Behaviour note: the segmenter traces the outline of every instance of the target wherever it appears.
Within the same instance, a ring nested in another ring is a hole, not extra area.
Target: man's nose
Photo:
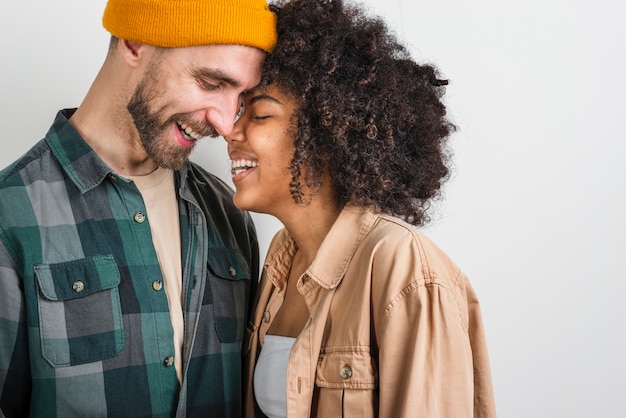
[[[228,97],[224,99],[220,105],[207,111],[207,122],[216,130],[218,134],[224,137],[230,135],[233,130],[234,124],[236,120],[236,117],[241,106],[241,99],[240,95],[235,97]]]

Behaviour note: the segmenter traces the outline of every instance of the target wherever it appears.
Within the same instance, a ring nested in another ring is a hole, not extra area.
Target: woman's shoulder
[[[459,268],[447,253],[443,250],[421,230],[399,218],[384,214],[379,214],[375,223],[363,243],[364,247],[372,252],[374,257],[387,268],[397,268],[401,266],[410,271],[414,271],[416,275],[425,280],[439,279],[444,281],[457,279],[461,273]]]

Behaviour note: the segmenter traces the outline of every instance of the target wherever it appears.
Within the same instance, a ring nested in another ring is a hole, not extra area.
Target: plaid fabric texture
[[[180,388],[171,358],[174,354],[173,333],[162,276],[151,238],[149,220],[141,195],[133,183],[113,173],[71,126],[68,111],[60,111],[47,136],[20,159],[0,173],[0,416],[71,417],[126,417],[241,416],[241,342],[251,296],[257,286],[258,254],[255,229],[248,214],[233,207],[229,187],[191,162],[176,173],[179,186],[183,268],[183,304],[185,312],[184,381]]]

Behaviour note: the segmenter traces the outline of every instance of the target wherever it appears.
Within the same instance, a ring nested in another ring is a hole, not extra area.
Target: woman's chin
[[[242,195],[242,193],[236,191],[233,197],[233,202],[235,206],[239,209],[249,211],[255,211],[255,205],[250,200],[245,198],[246,197]]]

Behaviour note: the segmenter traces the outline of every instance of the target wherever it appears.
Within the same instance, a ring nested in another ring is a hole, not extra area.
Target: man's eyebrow
[[[240,87],[241,83],[231,77],[227,74],[221,70],[217,69],[203,67],[203,68],[197,67],[199,68],[193,68],[191,72],[194,77],[199,78],[208,78],[226,83],[234,87]]]

